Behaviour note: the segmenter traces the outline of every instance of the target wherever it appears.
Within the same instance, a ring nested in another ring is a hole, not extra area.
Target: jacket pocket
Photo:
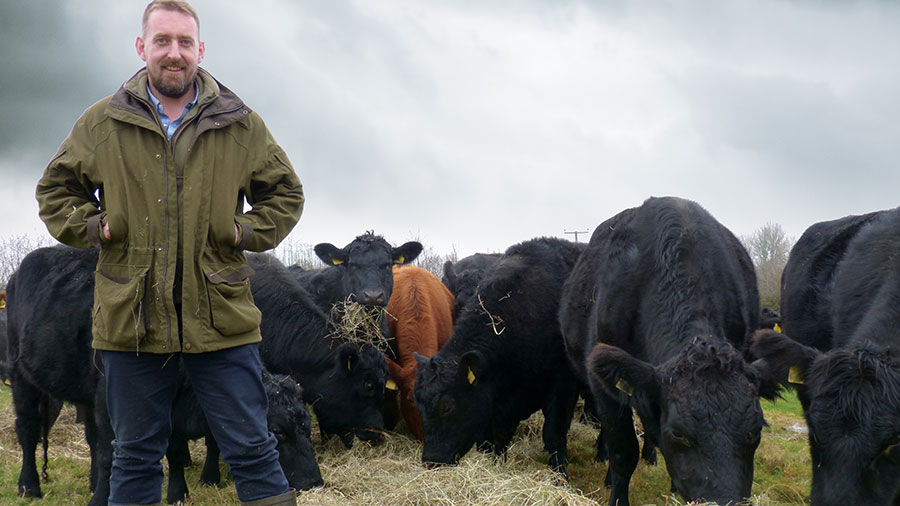
[[[215,269],[204,266],[209,303],[211,323],[222,335],[229,336],[242,334],[258,328],[261,321],[261,314],[254,304],[250,288],[250,278],[254,272],[247,264],[236,268],[230,267]]]
[[[112,344],[125,346],[133,345],[135,349],[139,349],[139,343],[147,336],[147,318],[143,301],[144,297],[147,273],[150,268],[144,268],[135,277],[109,277],[98,271],[95,274],[94,306],[93,311],[94,318],[93,327],[101,339]]]

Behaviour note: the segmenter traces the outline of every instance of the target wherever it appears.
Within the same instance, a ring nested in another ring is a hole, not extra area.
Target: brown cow
[[[400,410],[409,428],[421,443],[424,437],[421,420],[414,403],[414,388],[417,366],[413,353],[428,357],[434,355],[449,339],[452,333],[454,300],[453,296],[440,279],[425,269],[413,266],[393,266],[394,285],[392,294],[386,307],[388,314],[387,321],[392,338],[387,355],[391,378],[399,389],[400,397]],[[396,417],[396,391],[387,390],[386,395],[386,418]]]

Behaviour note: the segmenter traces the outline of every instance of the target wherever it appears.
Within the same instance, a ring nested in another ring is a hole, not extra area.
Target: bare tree
[[[790,250],[795,240],[786,236],[784,231],[778,223],[768,223],[755,231],[749,236],[742,236],[740,239],[750,255],[756,270],[759,291],[762,306],[777,310],[780,308],[780,285],[782,272],[787,262]]]
[[[18,267],[24,257],[33,250],[45,246],[50,246],[56,243],[51,238],[42,236],[38,238],[26,235],[19,235],[17,236],[7,237],[0,239],[0,290],[5,290],[10,277]]]

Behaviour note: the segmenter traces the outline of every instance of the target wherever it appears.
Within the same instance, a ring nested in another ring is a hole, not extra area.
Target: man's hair
[[[192,16],[195,20],[199,32],[199,18],[195,9],[185,0],[153,0],[146,6],[142,19],[142,33],[146,32],[149,17],[152,12],[157,9],[162,9],[181,12]]]

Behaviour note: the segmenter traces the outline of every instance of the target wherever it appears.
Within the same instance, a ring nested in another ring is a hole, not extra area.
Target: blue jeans
[[[138,504],[155,504],[161,501],[163,474],[161,460],[165,454],[172,429],[172,407],[178,381],[178,361],[180,356],[205,414],[212,433],[231,472],[239,498],[243,502],[284,494],[290,489],[279,463],[275,437],[267,430],[267,400],[261,377],[261,362],[257,344],[251,344],[218,351],[198,354],[161,354],[103,351],[108,410],[114,434],[109,505]]]

